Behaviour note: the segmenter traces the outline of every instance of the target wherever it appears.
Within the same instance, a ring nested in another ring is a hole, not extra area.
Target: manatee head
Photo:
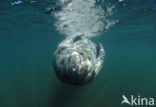
[[[59,45],[54,54],[53,65],[54,63],[54,68],[56,75],[60,81],[61,80],[64,83],[75,85],[80,85],[85,84],[93,80],[96,75],[97,75],[97,69],[101,67],[100,62],[96,56],[98,55],[95,55],[100,53],[96,51],[99,49],[96,50],[96,45],[92,44],[89,43],[91,43],[90,41],[86,43],[83,43],[87,41],[85,39],[83,42],[83,40],[76,44],[74,40],[72,41],[69,39],[67,39],[60,44],[62,45]],[[95,47],[94,50],[88,48],[91,48],[90,45],[94,45],[91,47]],[[102,57],[101,60],[103,61]],[[90,51],[85,51],[88,50]],[[87,44],[88,43],[90,44]],[[97,63],[99,64],[96,64]]]

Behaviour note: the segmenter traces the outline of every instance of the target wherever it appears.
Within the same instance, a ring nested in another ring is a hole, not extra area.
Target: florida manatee
[[[60,80],[64,83],[75,85],[80,85],[88,83],[94,79],[98,74],[102,66],[105,54],[104,50],[100,42],[98,45],[97,45],[90,40],[82,36],[75,36],[77,37],[71,36],[73,37],[69,37],[62,41],[58,46],[55,52],[54,51],[53,61],[54,69],[55,73],[59,80]]]

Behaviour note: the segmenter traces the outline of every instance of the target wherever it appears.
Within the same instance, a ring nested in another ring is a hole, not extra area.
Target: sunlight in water
[[[80,35],[89,36],[87,37],[95,36],[101,31],[109,28],[113,25],[119,21],[115,20],[112,20],[107,17],[109,17],[113,14],[113,10],[115,6],[110,6],[106,7],[106,10],[105,10],[100,6],[96,4],[96,0],[59,0],[57,4],[61,7],[61,11],[58,11],[54,13],[55,18],[56,16],[57,21],[55,24],[56,27],[59,32],[67,36],[75,36]]]

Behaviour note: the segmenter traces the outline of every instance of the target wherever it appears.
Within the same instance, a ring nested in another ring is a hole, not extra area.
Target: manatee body
[[[67,38],[59,44],[54,54],[53,62],[56,75],[60,81],[61,80],[64,83],[70,84],[77,85],[85,84],[91,81],[96,77],[100,70],[102,66],[105,54],[104,50],[101,44],[100,43],[97,45],[91,41],[87,39],[82,36],[78,36],[76,37],[69,37]]]

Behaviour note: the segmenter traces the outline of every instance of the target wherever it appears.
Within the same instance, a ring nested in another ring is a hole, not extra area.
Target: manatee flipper
[[[105,54],[104,48],[103,47],[101,43],[98,43],[97,48],[97,58],[95,63],[96,65],[95,71],[96,75],[97,75],[102,67],[103,62]]]

